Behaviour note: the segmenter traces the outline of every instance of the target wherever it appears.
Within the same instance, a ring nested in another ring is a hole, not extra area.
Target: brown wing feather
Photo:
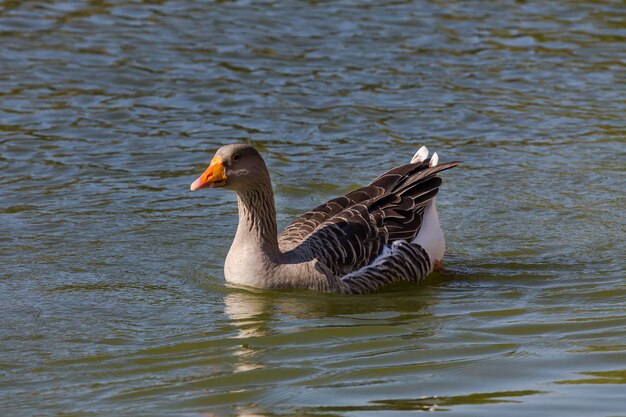
[[[398,240],[411,240],[420,229],[425,204],[437,194],[441,179],[435,175],[439,172],[456,166],[459,162],[452,162],[430,167],[427,160],[421,163],[401,165],[383,174],[374,180],[371,184],[329,201],[304,214],[285,229],[278,238],[281,249],[300,252],[302,258],[311,259],[315,257],[337,275],[341,275],[351,272],[368,264],[381,253],[383,246]]]

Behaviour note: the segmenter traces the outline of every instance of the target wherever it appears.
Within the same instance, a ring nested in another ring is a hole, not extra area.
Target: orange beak
[[[214,188],[224,186],[227,178],[225,172],[222,157],[216,156],[211,160],[210,164],[203,174],[190,185],[190,190],[193,191],[206,187]]]

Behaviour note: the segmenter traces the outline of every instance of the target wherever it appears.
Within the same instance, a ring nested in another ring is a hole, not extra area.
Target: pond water
[[[626,225],[626,11],[622,1],[325,1],[93,1],[0,1],[0,414],[8,416],[225,416],[229,415],[400,416],[433,410],[455,416],[626,416],[626,299],[624,242]],[[463,160],[462,166],[446,172],[437,203],[449,246],[444,270],[422,284],[362,297],[246,291],[224,285],[222,266],[237,223],[234,195],[222,190],[188,191],[219,145],[234,142],[252,143],[264,154],[273,178],[280,226],[317,204],[366,183],[389,168],[407,161],[422,143],[440,154],[440,161]]]

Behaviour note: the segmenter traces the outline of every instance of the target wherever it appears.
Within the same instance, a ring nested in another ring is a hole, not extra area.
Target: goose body
[[[226,281],[233,284],[265,289],[299,289],[348,294],[361,294],[372,293],[389,284],[400,281],[420,282],[442,261],[445,250],[444,236],[439,222],[435,199],[442,181],[437,173],[456,166],[458,162],[438,163],[437,153],[429,158],[426,147],[421,147],[410,162],[385,172],[366,186],[329,201],[305,213],[278,234],[273,193],[269,173],[261,155],[250,145],[234,144],[220,148],[206,170],[191,186],[192,191],[206,187],[222,187],[234,190],[237,195],[239,218],[238,228],[225,262],[224,270]]]

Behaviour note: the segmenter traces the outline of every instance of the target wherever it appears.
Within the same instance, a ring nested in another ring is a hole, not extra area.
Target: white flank
[[[433,198],[426,206],[424,211],[423,222],[419,232],[414,239],[412,243],[416,243],[423,247],[428,254],[431,262],[431,267],[435,261],[441,261],[443,258],[445,250],[445,241],[443,232],[439,221],[435,198]]]

